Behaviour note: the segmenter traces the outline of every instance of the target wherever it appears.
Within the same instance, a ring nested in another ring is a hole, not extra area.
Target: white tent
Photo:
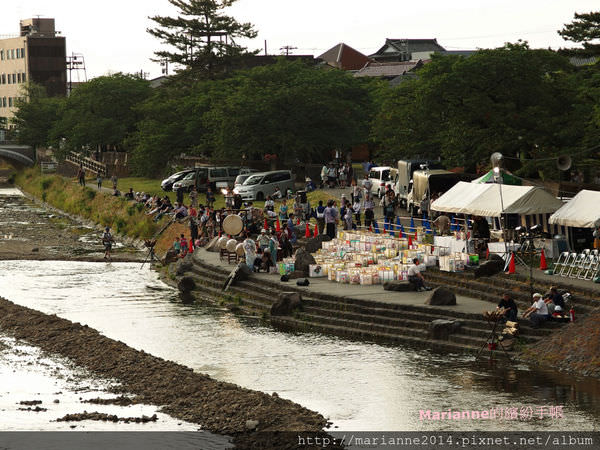
[[[464,208],[472,201],[487,190],[493,186],[489,184],[477,184],[460,181],[431,204],[431,209],[437,211],[441,211],[453,213],[462,213]]]
[[[565,204],[550,217],[549,222],[553,224],[571,227],[592,228],[600,226],[600,191],[581,190],[578,194]]]
[[[465,207],[464,213],[487,217],[498,217],[502,214],[516,214],[523,215],[546,214],[555,212],[562,206],[562,202],[551,194],[539,187],[531,186],[520,186],[495,184],[476,198]]]
[[[555,212],[562,206],[562,202],[541,188],[532,186],[522,186],[491,184],[481,184],[460,182],[448,191],[432,204],[432,210],[468,214],[489,217],[498,217],[502,214],[516,214],[523,215],[546,214]]]

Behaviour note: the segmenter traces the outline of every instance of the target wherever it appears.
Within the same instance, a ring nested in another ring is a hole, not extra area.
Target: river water
[[[120,340],[133,347],[185,365],[218,379],[269,393],[274,392],[323,414],[340,430],[440,430],[586,430],[600,430],[600,382],[538,371],[504,360],[476,362],[472,356],[440,355],[420,349],[355,342],[317,334],[295,334],[278,332],[250,318],[239,317],[217,308],[181,304],[176,291],[160,281],[156,273],[135,263],[101,263],[34,261],[0,261],[0,295],[16,303],[87,325],[114,339]],[[454,421],[420,420],[420,410],[448,411],[495,410],[496,418]]]

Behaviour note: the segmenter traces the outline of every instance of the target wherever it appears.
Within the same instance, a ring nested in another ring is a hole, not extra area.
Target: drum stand
[[[498,340],[498,326],[500,322],[503,317],[499,317],[493,321],[488,318],[486,320],[490,328],[490,332],[488,336],[487,341],[483,343],[478,353],[477,352],[476,361],[479,357],[487,345],[490,347],[490,359],[493,359],[494,347],[495,345],[499,345],[502,349],[504,353],[508,360],[512,362],[512,360],[506,349],[504,347]]]

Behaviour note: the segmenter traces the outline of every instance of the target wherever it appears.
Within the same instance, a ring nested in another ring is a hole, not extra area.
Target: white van
[[[267,196],[272,195],[278,187],[281,192],[284,196],[288,188],[294,190],[294,179],[291,171],[283,171],[277,171],[265,172],[253,174],[245,180],[243,184],[238,186],[234,189],[234,193],[240,194],[243,200],[255,201],[254,200],[260,201],[265,200]]]
[[[392,168],[388,166],[384,166],[380,167],[373,167],[369,172],[368,176],[370,181],[372,182],[371,193],[379,198],[380,198],[385,194],[386,188],[386,184],[392,184],[391,172]]]

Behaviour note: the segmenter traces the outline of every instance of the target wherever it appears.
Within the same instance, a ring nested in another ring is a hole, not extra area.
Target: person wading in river
[[[112,234],[110,232],[110,227],[106,227],[102,237],[102,241],[105,250],[104,259],[111,260],[111,252],[114,241]]]

